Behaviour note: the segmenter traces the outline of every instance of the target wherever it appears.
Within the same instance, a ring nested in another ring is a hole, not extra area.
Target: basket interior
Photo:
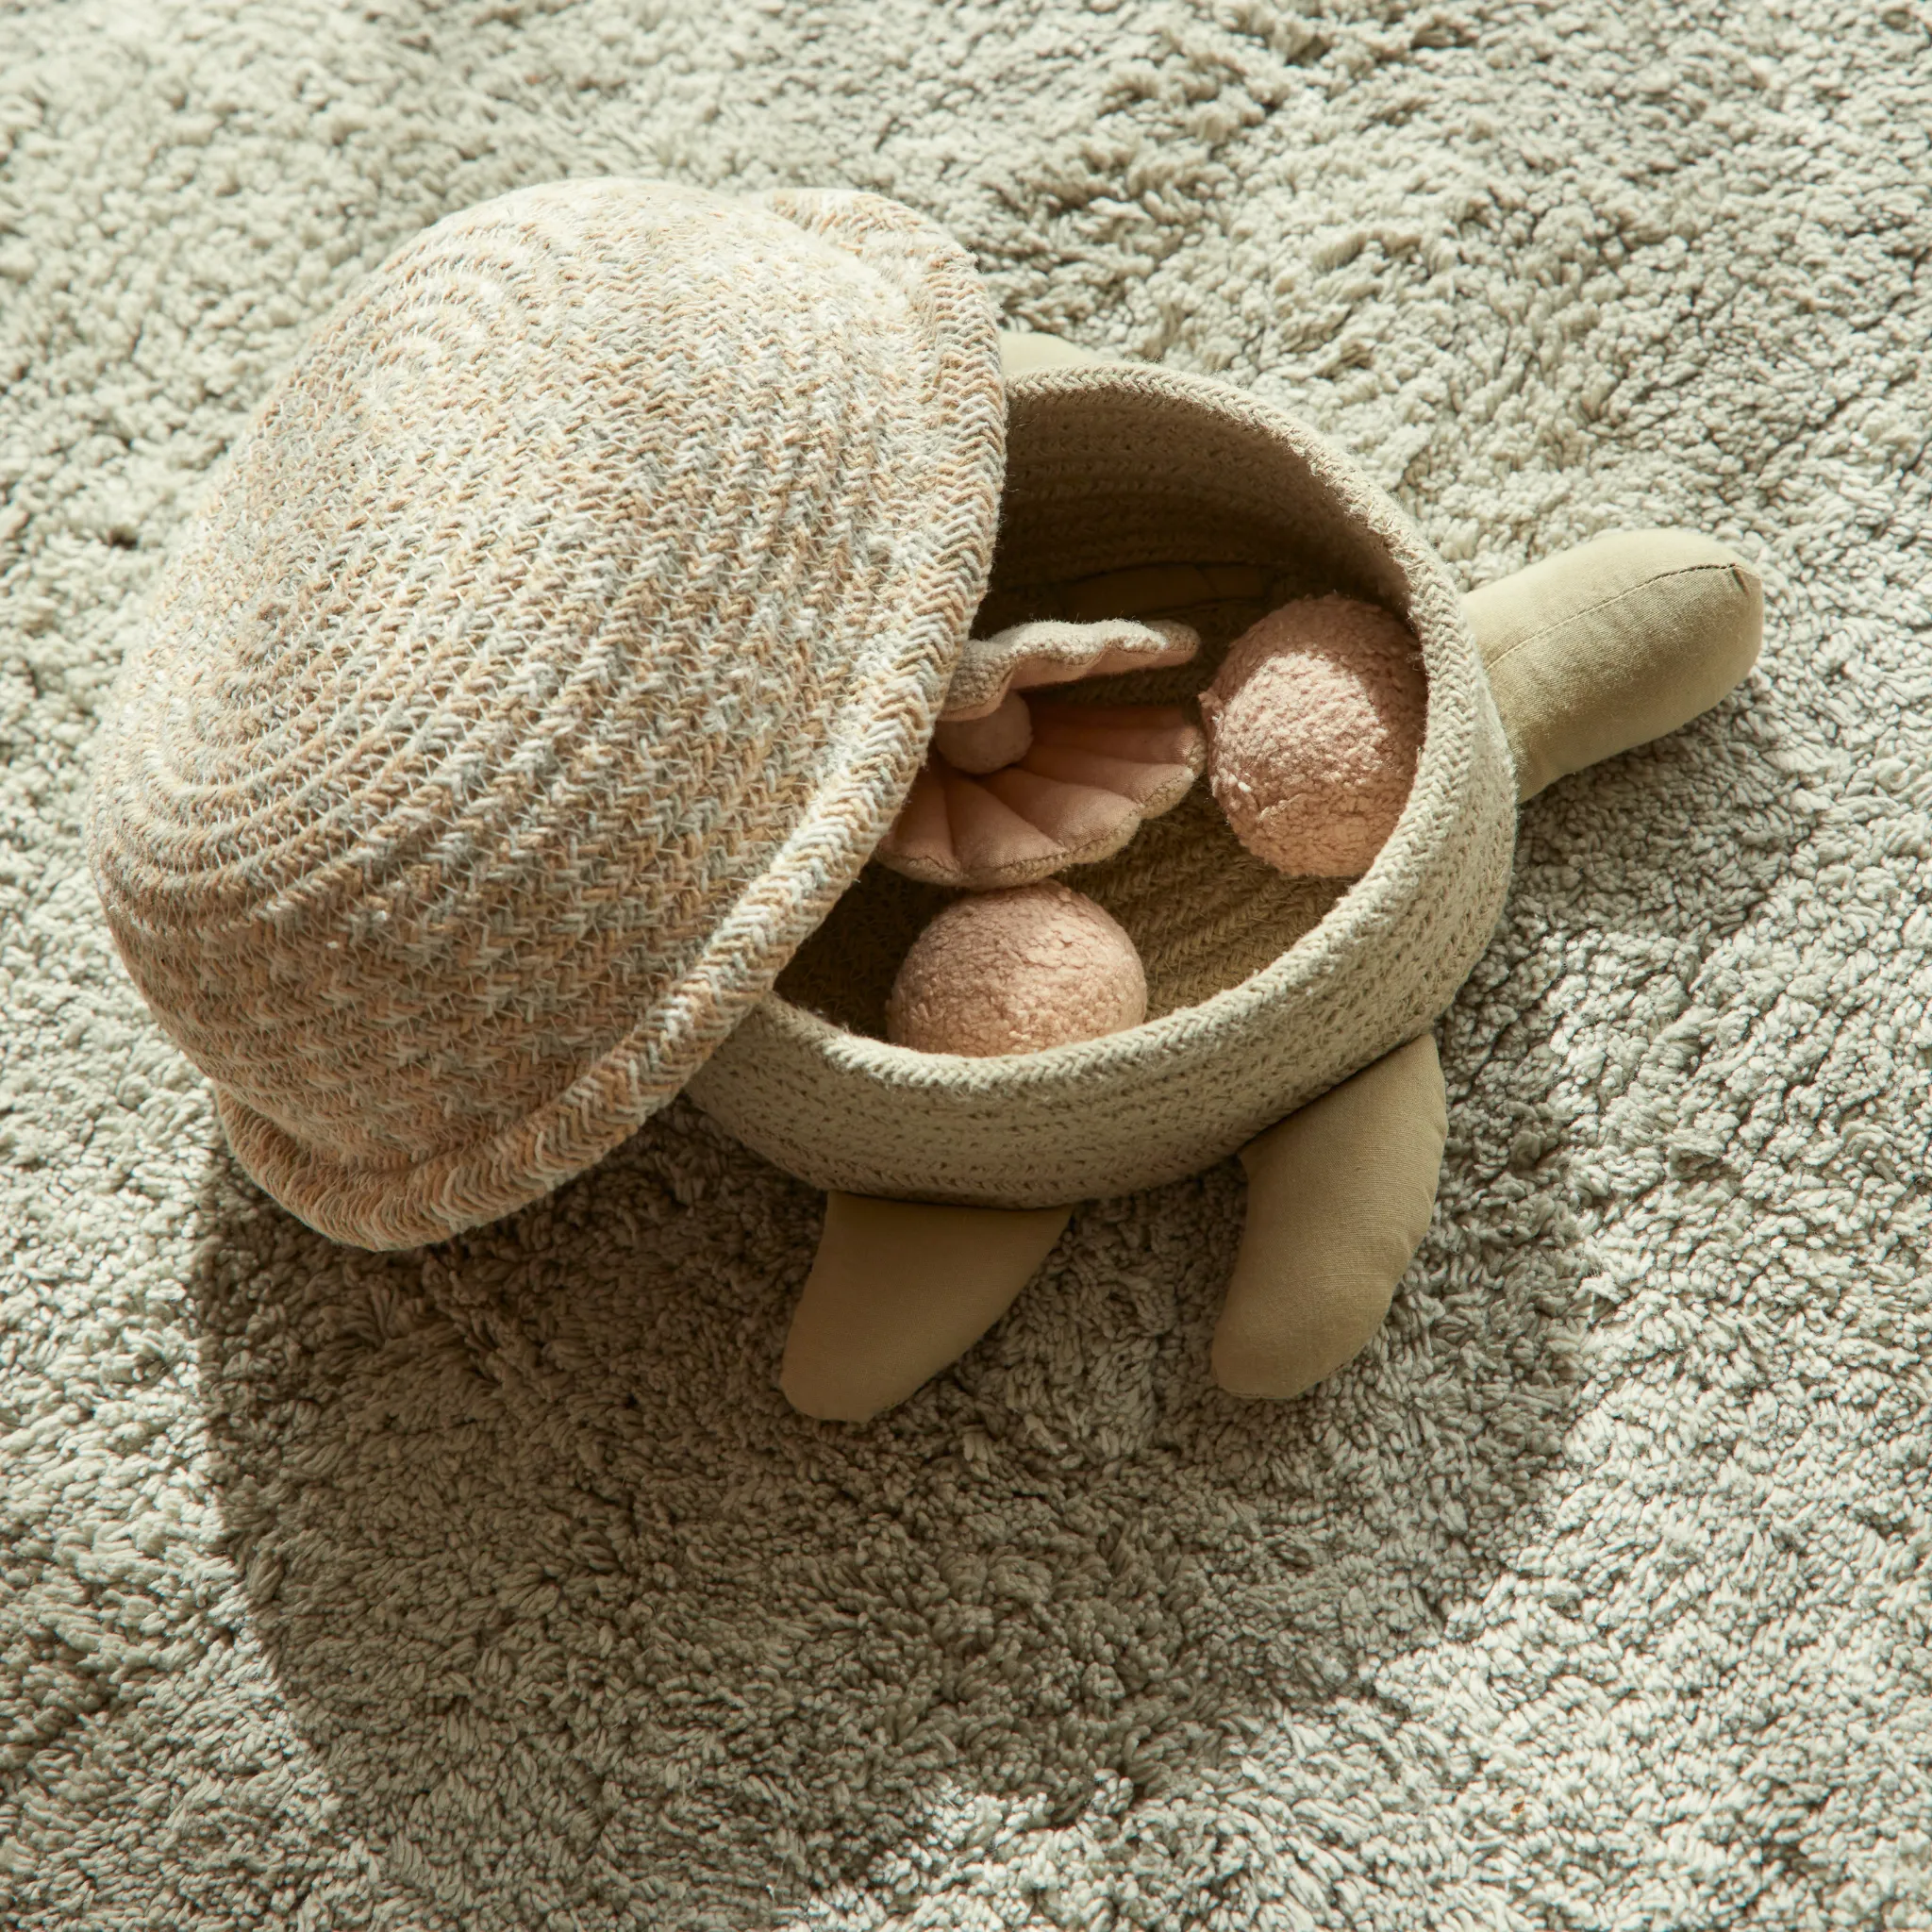
[[[1015,383],[1009,417],[1008,471],[992,577],[974,627],[981,636],[1030,618],[1174,617],[1200,631],[1204,646],[1190,665],[1056,687],[1056,701],[1183,704],[1191,713],[1232,641],[1268,611],[1291,599],[1341,591],[1407,615],[1406,588],[1383,543],[1327,479],[1278,438],[1171,394],[1108,388],[1095,373]],[[1204,776],[1174,809],[1143,824],[1121,853],[1060,875],[1107,908],[1133,938],[1145,966],[1152,1020],[1244,981],[1311,932],[1348,891],[1352,880],[1286,876],[1247,852],[1232,834]],[[845,1030],[883,1038],[886,999],[904,955],[930,917],[955,894],[871,863],[778,977],[777,993]]]

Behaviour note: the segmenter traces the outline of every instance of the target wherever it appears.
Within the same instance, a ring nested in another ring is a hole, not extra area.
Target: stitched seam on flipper
[[[1688,566],[1653,575],[1624,591],[1600,599],[1595,603],[1550,622],[1503,649],[1492,658],[1485,655],[1485,665],[1491,671],[1527,645],[1543,638],[1559,628],[1607,608],[1657,585],[1678,577],[1718,572],[1734,575],[1745,570],[1744,566],[1728,562]]]

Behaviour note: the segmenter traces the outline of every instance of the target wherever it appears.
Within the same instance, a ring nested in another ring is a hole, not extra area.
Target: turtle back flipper
[[[1468,594],[1464,606],[1516,763],[1520,797],[1526,799],[1561,776],[1671,732],[1709,708],[1740,682],[1757,659],[1762,635],[1763,591],[1758,575],[1722,544],[1690,532],[1660,529],[1614,533],[1559,553]]]
[[[903,1400],[970,1348],[1003,1315],[1057,1241],[1071,1216],[1071,1208],[1008,1210],[878,1199],[830,1192],[818,1252],[793,1317],[780,1373],[780,1388],[796,1409],[819,1420],[863,1422]]]
[[[1234,1394],[1282,1399],[1297,1395],[1351,1359],[1375,1333],[1431,1218],[1446,1134],[1445,1091],[1434,1038],[1426,1034],[1385,1056],[1249,1143],[1241,1157],[1248,1177],[1247,1222],[1211,1349],[1214,1379]]]

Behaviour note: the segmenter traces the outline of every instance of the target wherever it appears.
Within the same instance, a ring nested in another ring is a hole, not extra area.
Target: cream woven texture
[[[1242,560],[1239,551],[1279,546],[1279,559],[1325,588],[1350,588],[1403,612],[1420,638],[1431,690],[1427,737],[1406,813],[1372,869],[1314,930],[1253,976],[1126,1033],[1035,1055],[982,1061],[922,1055],[839,1027],[776,994],[765,1000],[691,1081],[691,1095],[728,1129],[781,1166],[817,1184],[858,1192],[1021,1208],[1151,1187],[1198,1170],[1435,1021],[1486,944],[1506,889],[1515,825],[1515,780],[1500,725],[1447,574],[1399,510],[1347,459],[1284,414],[1221,384],[1162,371],[1097,367],[1037,372],[1011,383],[1002,571],[1024,578],[1174,558],[1174,545],[1193,546],[1193,561]]]
[[[1138,663],[1184,661],[1199,644],[1190,627],[1158,621],[1150,625],[1135,620],[1115,620],[1101,627],[1048,619],[1012,626],[992,636],[968,641],[950,684],[943,716],[967,721],[991,714],[1012,691],[1047,689],[1080,678],[1133,670]]]
[[[607,180],[526,189],[445,220],[400,250],[317,332],[246,433],[159,591],[98,766],[90,848],[115,940],[158,1016],[212,1081],[235,1152],[260,1184],[323,1232],[374,1247],[429,1241],[518,1208],[605,1154],[681,1087],[855,875],[910,783],[986,572],[1001,471],[1003,419],[992,312],[965,255],[927,221],[874,196],[799,192],[743,202],[691,189]]]

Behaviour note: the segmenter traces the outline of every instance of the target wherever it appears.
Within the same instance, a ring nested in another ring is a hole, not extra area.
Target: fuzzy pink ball
[[[1201,704],[1208,740],[1208,774],[1213,792],[1240,841],[1260,858],[1291,875],[1353,876],[1365,872],[1395,825],[1409,792],[1426,722],[1426,689],[1417,641],[1401,620],[1376,607],[1338,594],[1290,603],[1260,620],[1233,643]]]
[[[1145,1017],[1147,993],[1142,965],[1130,937],[1099,905],[1055,880],[963,897],[941,910],[922,932],[902,964],[887,1004],[888,1037],[896,1043],[928,1052],[983,1057],[1029,1052],[1105,1035],[1137,1024]]]

